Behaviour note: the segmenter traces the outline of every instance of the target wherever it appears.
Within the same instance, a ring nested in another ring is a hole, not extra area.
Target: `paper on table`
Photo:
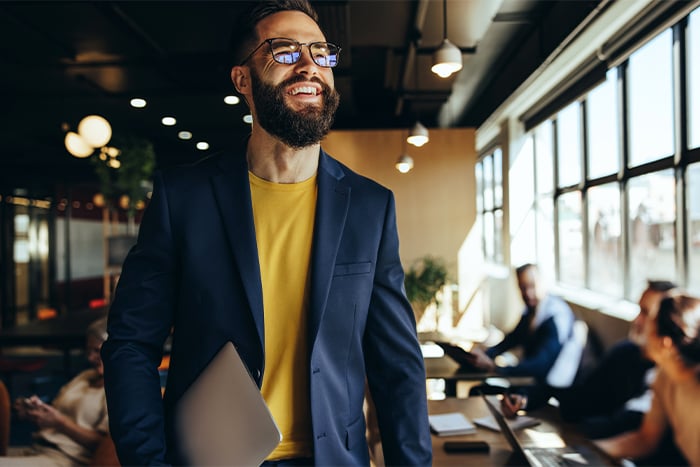
[[[460,412],[452,412],[450,413],[429,415],[430,426],[434,433],[440,436],[471,434],[476,432],[476,426]]]
[[[540,423],[538,419],[528,416],[519,416],[513,419],[507,419],[506,421],[513,431],[537,425]],[[491,415],[475,419],[474,420],[474,424],[495,431],[500,432],[501,430],[497,423]]]

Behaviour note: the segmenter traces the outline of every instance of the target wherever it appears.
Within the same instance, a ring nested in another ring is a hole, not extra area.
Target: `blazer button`
[[[255,375],[256,379],[259,379],[261,374],[261,371],[258,369],[255,370]]]

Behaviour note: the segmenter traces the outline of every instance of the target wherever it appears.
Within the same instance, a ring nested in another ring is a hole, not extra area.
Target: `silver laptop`
[[[178,404],[177,413],[177,427],[183,451],[188,458],[189,464],[201,466],[244,465],[260,465],[281,441],[282,436],[257,386],[231,342],[227,342],[186,392]]]
[[[619,465],[618,461],[614,459],[598,448],[592,443],[588,446],[548,448],[524,448],[501,412],[485,394],[481,395],[493,417],[499,426],[501,431],[513,450],[514,461],[524,462],[533,467],[566,466],[587,466]]]

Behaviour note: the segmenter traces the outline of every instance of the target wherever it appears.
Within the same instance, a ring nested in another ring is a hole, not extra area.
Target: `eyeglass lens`
[[[319,66],[324,67],[335,67],[338,63],[340,48],[334,44],[326,42],[315,42],[307,44],[302,44],[296,41],[289,39],[270,39],[269,42],[274,60],[279,63],[284,64],[293,64],[298,62],[301,56],[303,45],[308,45],[312,60]]]

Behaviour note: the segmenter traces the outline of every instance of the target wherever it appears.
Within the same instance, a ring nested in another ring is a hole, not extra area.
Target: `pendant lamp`
[[[433,53],[433,65],[430,70],[442,78],[446,78],[462,69],[462,55],[460,49],[451,42],[449,40],[447,36],[447,5],[446,0],[443,0],[443,24],[444,36],[443,41],[439,48]]]

